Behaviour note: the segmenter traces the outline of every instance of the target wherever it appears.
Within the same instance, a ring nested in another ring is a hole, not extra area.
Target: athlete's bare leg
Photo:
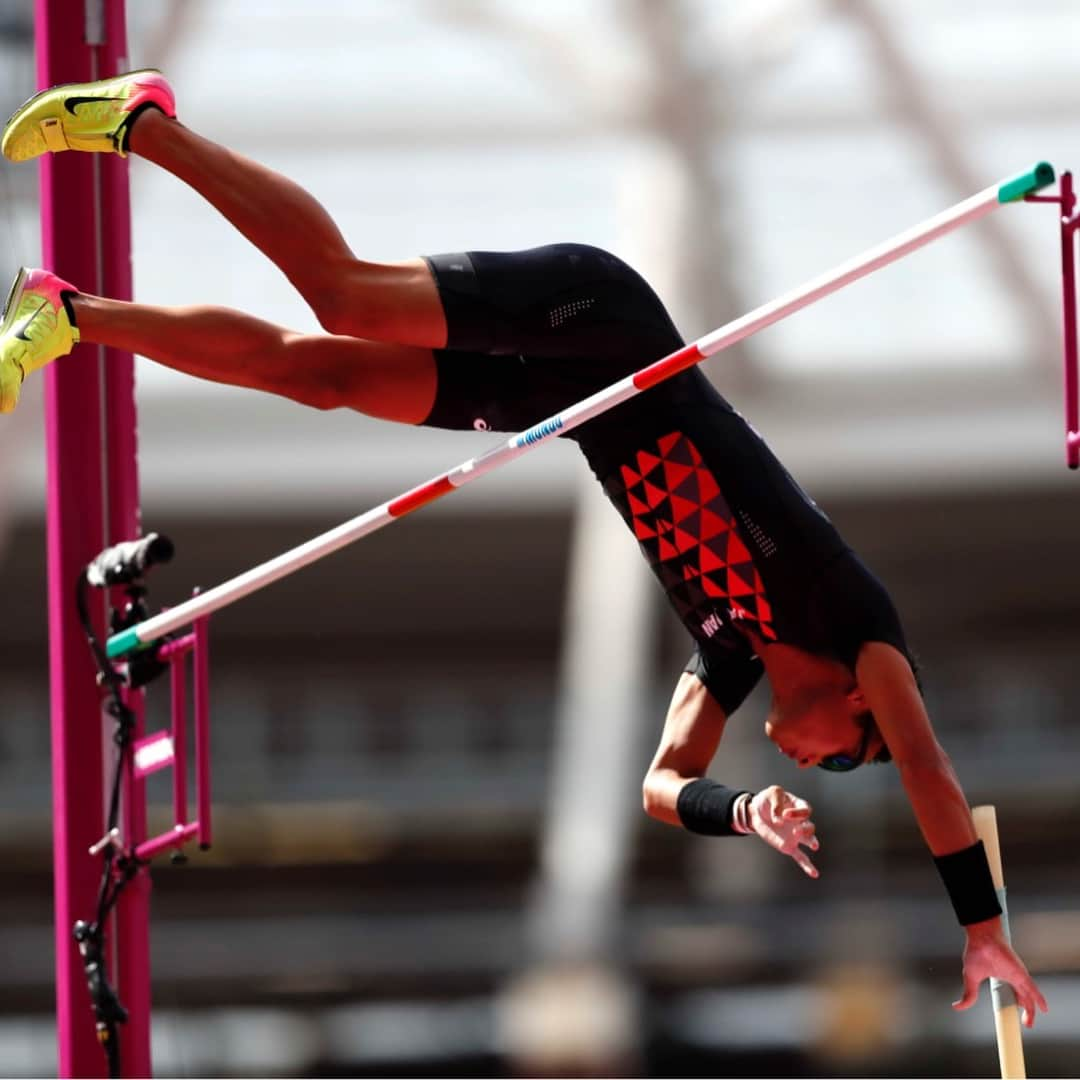
[[[436,369],[430,348],[369,341],[346,336],[300,334],[239,312],[217,307],[155,307],[78,294],[70,298],[82,340],[133,351],[179,371],[213,381],[272,392],[320,409],[348,407],[379,418],[419,424],[429,413],[435,397]]]
[[[394,264],[369,263],[356,259],[331,217],[314,197],[282,175],[207,139],[153,108],[145,110],[131,128],[129,150],[159,165],[195,189],[280,268],[312,308],[321,324],[332,333],[430,349],[445,347],[447,332],[441,301],[427,265],[421,258]]]

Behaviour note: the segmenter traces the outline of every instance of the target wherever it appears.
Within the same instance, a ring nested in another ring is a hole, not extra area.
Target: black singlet
[[[831,522],[797,484],[760,437],[696,368],[672,378],[565,435],[578,443],[596,477],[636,537],[647,560],[697,647],[686,669],[695,673],[729,716],[745,698],[764,672],[745,630],[768,642],[784,642],[853,667],[864,642],[883,641],[909,656],[900,622],[886,589],[847,546]],[[661,302],[638,274],[611,254],[581,245],[563,244],[513,253],[474,252],[428,258],[444,304],[449,331],[448,348],[437,352],[438,389],[428,426],[520,431],[684,345]]]

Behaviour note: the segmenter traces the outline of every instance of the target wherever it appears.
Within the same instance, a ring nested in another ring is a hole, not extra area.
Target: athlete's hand
[[[1013,990],[1020,1008],[1022,1021],[1029,1029],[1033,1026],[1037,1008],[1045,1013],[1049,1010],[1046,1001],[1022,961],[1005,940],[999,917],[966,927],[967,937],[963,959],[963,975],[964,991],[961,999],[952,1004],[956,1010],[968,1009],[976,1002],[982,980],[992,976],[1009,984]]]
[[[753,795],[748,804],[749,824],[755,833],[776,850],[791,857],[808,876],[817,878],[819,873],[804,850],[817,851],[820,845],[815,833],[815,827],[810,819],[811,807],[805,800],[791,794],[776,784]]]

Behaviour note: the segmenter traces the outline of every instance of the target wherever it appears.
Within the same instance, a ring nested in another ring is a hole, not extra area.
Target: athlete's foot
[[[172,89],[162,73],[154,69],[147,69],[96,82],[56,86],[35,95],[16,111],[5,125],[0,147],[5,156],[15,162],[26,161],[46,153],[72,149],[95,152],[114,152],[126,157],[131,129],[136,118],[148,107],[156,108],[170,118],[175,117],[175,102]]]
[[[80,338],[69,307],[65,302],[65,293],[78,293],[71,285],[45,270],[23,268],[18,273],[10,291],[0,324],[0,413],[12,412],[18,403],[22,383],[26,375],[60,356],[68,354]]]

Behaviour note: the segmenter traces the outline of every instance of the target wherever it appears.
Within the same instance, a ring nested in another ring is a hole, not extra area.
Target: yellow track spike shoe
[[[78,293],[71,285],[45,270],[22,268],[16,277],[8,297],[0,324],[0,413],[9,413],[16,407],[23,381],[28,373],[69,352],[79,340],[79,334],[63,295],[68,292]]]
[[[5,125],[0,146],[3,155],[15,162],[27,161],[46,153],[72,149],[96,152],[114,152],[126,157],[128,133],[134,119],[146,106],[155,106],[171,117],[175,117],[175,96],[163,74],[155,69],[144,69],[109,79],[86,83],[61,85],[38,93],[17,110]]]

